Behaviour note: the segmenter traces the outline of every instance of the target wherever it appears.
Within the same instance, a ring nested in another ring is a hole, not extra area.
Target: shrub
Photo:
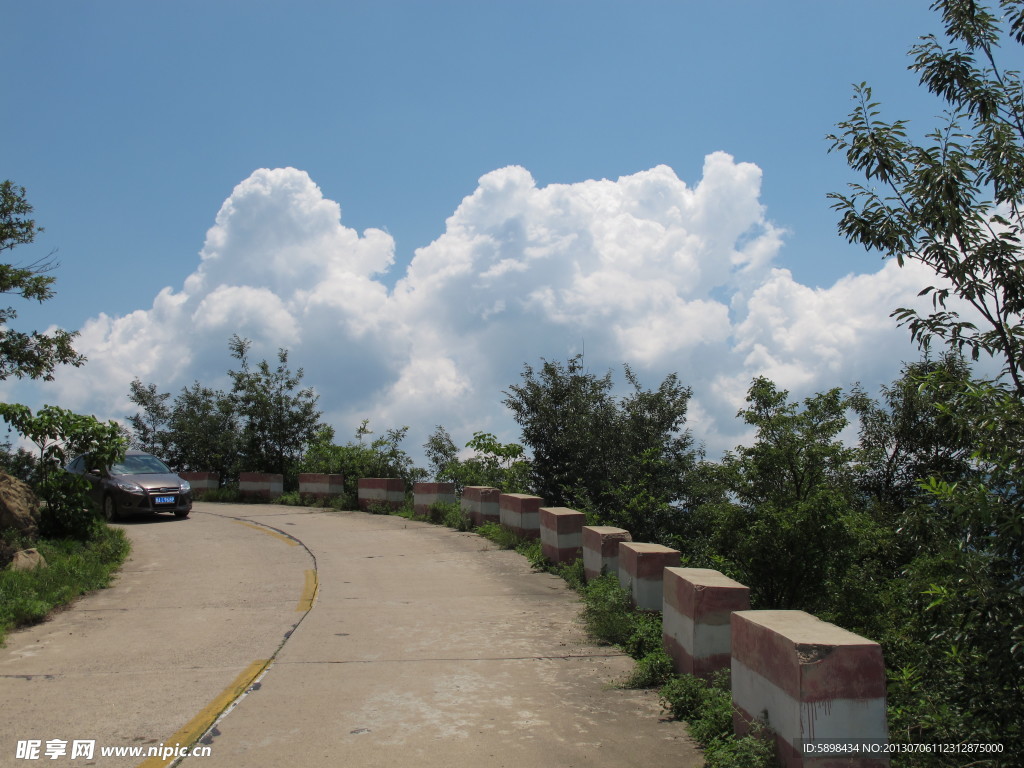
[[[291,506],[309,506],[313,505],[312,500],[304,497],[297,491],[289,491],[275,498],[272,503]]]
[[[632,625],[629,636],[622,645],[624,650],[633,658],[641,659],[651,654],[662,651],[663,647],[662,631],[663,627],[661,612],[641,611],[630,608],[629,613]]]
[[[368,505],[366,513],[376,515],[387,515],[396,514],[407,517],[412,517],[412,511],[411,506],[406,505],[399,510],[395,510],[389,503],[381,502],[375,502]]]
[[[754,730],[748,735],[741,738],[730,737],[717,740],[707,745],[705,749],[705,768],[773,768],[779,765],[772,740],[762,735],[762,728],[755,725]]]
[[[689,721],[695,718],[705,698],[707,685],[703,679],[692,675],[679,675],[668,680],[661,689],[659,694],[663,704],[674,719]]]
[[[607,644],[620,645],[628,642],[633,630],[634,622],[627,592],[619,583],[616,576],[612,574],[606,574],[586,584],[582,594],[584,606],[582,617],[589,634],[596,639]]]
[[[673,675],[673,662],[663,648],[659,648],[637,659],[635,669],[622,685],[627,688],[649,688],[664,685]]]

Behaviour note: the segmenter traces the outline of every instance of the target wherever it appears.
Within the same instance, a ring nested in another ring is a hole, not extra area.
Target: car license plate
[[[175,496],[158,496],[153,500],[157,504],[175,504]]]

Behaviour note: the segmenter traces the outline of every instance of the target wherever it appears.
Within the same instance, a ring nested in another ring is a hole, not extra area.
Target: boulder
[[[18,546],[26,546],[18,542],[34,542],[38,536],[39,501],[29,486],[23,482],[5,473],[0,473],[0,534],[5,534],[0,537],[0,568],[4,568],[12,559]]]
[[[38,535],[39,501],[29,486],[24,482],[4,473],[0,473],[0,531],[12,528],[20,535],[34,541]]]
[[[22,550],[15,553],[9,567],[12,570],[19,570],[23,571],[34,570],[38,568],[47,568],[47,563],[44,557],[35,548]]]

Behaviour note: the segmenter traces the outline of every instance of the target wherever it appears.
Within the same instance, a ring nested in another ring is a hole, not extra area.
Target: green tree
[[[25,405],[0,403],[0,416],[19,432],[34,443],[39,450],[35,468],[34,487],[45,503],[40,523],[40,531],[44,536],[88,539],[99,518],[88,494],[90,486],[84,478],[64,471],[64,466],[78,455],[89,454],[93,465],[97,467],[109,467],[123,457],[125,448],[119,425],[112,421],[102,423],[93,417],[80,415],[55,406],[43,406],[35,414]]]
[[[414,466],[412,459],[401,446],[408,431],[408,427],[387,430],[385,434],[368,444],[363,440],[374,433],[369,428],[369,421],[364,419],[356,430],[356,442],[350,441],[344,445],[334,444],[335,432],[331,426],[320,426],[299,464],[301,472],[339,474],[343,476],[347,503],[354,506],[357,498],[358,480],[367,477],[387,477],[404,479],[407,489],[426,476],[426,472]]]
[[[1019,269],[1024,228],[1024,95],[1019,72],[1002,69],[996,58],[1001,43],[1008,35],[1010,43],[1024,43],[1024,1],[1001,0],[1002,17],[975,0],[938,0],[931,5],[942,14],[945,38],[928,35],[910,51],[921,84],[947,104],[945,122],[916,142],[908,136],[910,125],[905,119],[886,123],[867,83],[855,88],[856,109],[839,126],[841,133],[829,136],[833,150],[844,150],[849,166],[864,175],[868,184],[850,184],[850,193],[830,195],[841,218],[838,229],[845,238],[899,261],[919,261],[932,269],[940,281],[920,291],[932,299],[933,311],[924,315],[911,308],[898,308],[893,314],[925,348],[935,338],[958,349],[967,349],[975,360],[984,352],[997,357],[1017,396],[1024,396],[1023,354],[1024,273]],[[951,296],[972,307],[978,318],[965,318],[948,302]]]
[[[666,377],[656,390],[644,390],[632,370],[625,365],[625,374],[632,391],[620,398],[614,397],[611,371],[600,377],[586,371],[580,355],[563,364],[546,360],[539,371],[525,365],[521,384],[509,386],[504,402],[522,428],[523,441],[532,451],[530,486],[550,505],[563,505],[587,511],[595,521],[628,528],[636,540],[659,541],[667,538],[676,512],[671,505],[686,499],[689,475],[698,457],[689,432],[683,429],[691,390],[681,385],[674,373]]]
[[[836,615],[849,569],[863,557],[866,543],[871,541],[872,525],[858,506],[853,463],[856,453],[838,437],[847,425],[848,402],[838,388],[806,398],[802,405],[788,401],[788,393],[761,376],[749,388],[746,407],[738,415],[757,430],[755,442],[726,453],[715,473],[724,493],[714,494],[694,512],[678,543],[692,564],[720,568],[751,588],[751,603],[759,608],[799,609]],[[689,540],[706,540],[708,549],[690,547]]]
[[[432,474],[438,482],[454,482],[459,463],[458,449],[448,431],[442,425],[437,425],[423,447]]]
[[[1000,64],[1004,46],[1012,46],[1017,57],[1024,42],[1024,0],[1001,0],[996,7],[973,0],[937,0],[931,4],[942,18],[943,35],[926,35],[910,52],[921,84],[946,104],[946,118],[936,129],[914,140],[907,120],[885,121],[866,83],[855,89],[856,109],[831,138],[833,149],[844,151],[848,162],[868,183],[850,185],[849,193],[832,195],[841,217],[838,230],[847,238],[899,262],[918,261],[933,269],[938,281],[920,291],[933,301],[930,313],[899,307],[893,314],[925,349],[935,340],[956,351],[968,350],[974,360],[990,354],[1002,370],[996,381],[971,382],[936,370],[926,383],[942,416],[970,447],[971,473],[952,480],[935,471],[920,484],[926,498],[909,513],[903,531],[918,552],[904,572],[920,594],[915,623],[922,663],[902,670],[919,697],[908,706],[919,720],[905,730],[923,734],[954,732],[965,741],[1000,741],[1005,755],[991,759],[991,765],[1016,765],[1024,748],[1024,734],[1019,715],[1024,709],[1024,599],[1021,563],[1024,558],[1024,517],[1017,491],[1022,485],[1020,450],[1024,445],[1024,273],[1021,269],[1024,226],[1024,97],[1020,73]],[[924,700],[943,703],[925,707]]]
[[[907,575],[922,587],[928,616],[924,624],[935,663],[930,671],[932,680],[941,685],[947,702],[966,714],[960,730],[1003,743],[1017,756],[1024,747],[1024,725],[1019,714],[1024,710],[1024,488],[1024,404],[1015,394],[988,381],[966,384],[938,373],[932,377],[931,386],[943,395],[939,412],[970,430],[975,439],[974,472],[953,482],[933,475],[921,484],[932,504],[914,509],[906,527],[920,554],[906,569]]]
[[[239,452],[246,469],[283,474],[290,485],[295,486],[297,482],[297,467],[305,449],[321,429],[321,412],[317,409],[318,395],[310,388],[298,389],[304,375],[302,369],[292,372],[288,365],[288,351],[279,349],[277,366],[272,368],[265,359],[252,368],[249,363],[248,352],[252,342],[234,335],[229,342],[231,356],[239,361],[239,368],[228,372],[233,382],[231,396],[242,425]]]
[[[459,459],[458,450],[448,432],[439,424],[424,445],[425,454],[431,466],[432,474],[439,481],[453,482],[459,495],[465,486],[486,486],[495,487],[507,493],[529,493],[530,463],[525,457],[523,447],[517,443],[501,444],[494,434],[478,431],[465,446],[474,450],[475,454],[465,459]]]
[[[137,377],[130,384],[129,399],[143,410],[127,419],[134,433],[131,441],[134,448],[163,457],[167,457],[171,436],[167,426],[172,412],[166,401],[170,398],[170,393],[159,393],[155,384],[144,385]]]
[[[544,361],[539,372],[527,363],[522,374],[522,384],[509,386],[504,402],[522,429],[522,440],[532,451],[533,471],[531,483],[537,493],[551,506],[571,506],[578,501],[578,494],[584,490],[599,504],[612,474],[616,441],[608,439],[614,434],[617,409],[612,394],[613,381],[610,371],[600,378],[585,370],[581,356],[575,356],[563,366],[560,362]]]
[[[128,398],[143,410],[127,419],[131,428],[130,441],[135,448],[159,455],[179,471],[214,471],[226,482],[231,482],[239,472],[239,446],[241,434],[235,399],[221,390],[213,390],[197,381],[181,390],[170,404],[170,393],[160,393],[155,384],[144,384],[137,379],[132,382]]]
[[[77,333],[58,330],[49,335],[37,332],[25,333],[7,326],[18,315],[13,307],[0,308],[0,381],[10,377],[52,380],[54,367],[63,364],[81,366],[86,359],[73,350],[72,342]],[[33,209],[26,199],[25,188],[16,186],[10,180],[0,182],[0,252],[34,241],[36,235],[42,231],[29,216]],[[53,297],[55,278],[49,274],[56,266],[52,261],[43,260],[24,266],[0,263],[0,293],[18,295],[25,299],[43,302]]]
[[[171,439],[168,459],[178,470],[216,472],[224,482],[234,481],[239,471],[239,447],[241,433],[235,401],[224,391],[211,389],[196,381],[189,387],[185,387],[175,398],[170,410],[167,425]]]
[[[903,366],[902,376],[888,386],[883,386],[881,402],[873,400],[857,387],[849,402],[859,418],[859,487],[866,497],[873,514],[880,523],[894,529],[903,524],[906,513],[927,497],[919,484],[924,477],[937,477],[952,483],[973,473],[971,435],[963,433],[962,425],[941,413],[940,393],[926,385],[930,376],[941,373],[947,382],[957,381],[966,386],[971,379],[970,370],[961,356],[954,352],[947,352],[938,360],[925,360]]]
[[[21,447],[14,449],[12,443],[8,440],[0,444],[0,471],[17,478],[27,483],[31,483],[36,471],[36,460],[33,454]]]

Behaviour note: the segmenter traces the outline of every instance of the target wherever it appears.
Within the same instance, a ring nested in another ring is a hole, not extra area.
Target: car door
[[[68,465],[67,470],[72,473],[82,477],[90,484],[89,495],[98,508],[102,503],[103,488],[102,483],[102,469],[98,472],[92,472],[88,471],[88,464],[85,456],[80,456]]]

